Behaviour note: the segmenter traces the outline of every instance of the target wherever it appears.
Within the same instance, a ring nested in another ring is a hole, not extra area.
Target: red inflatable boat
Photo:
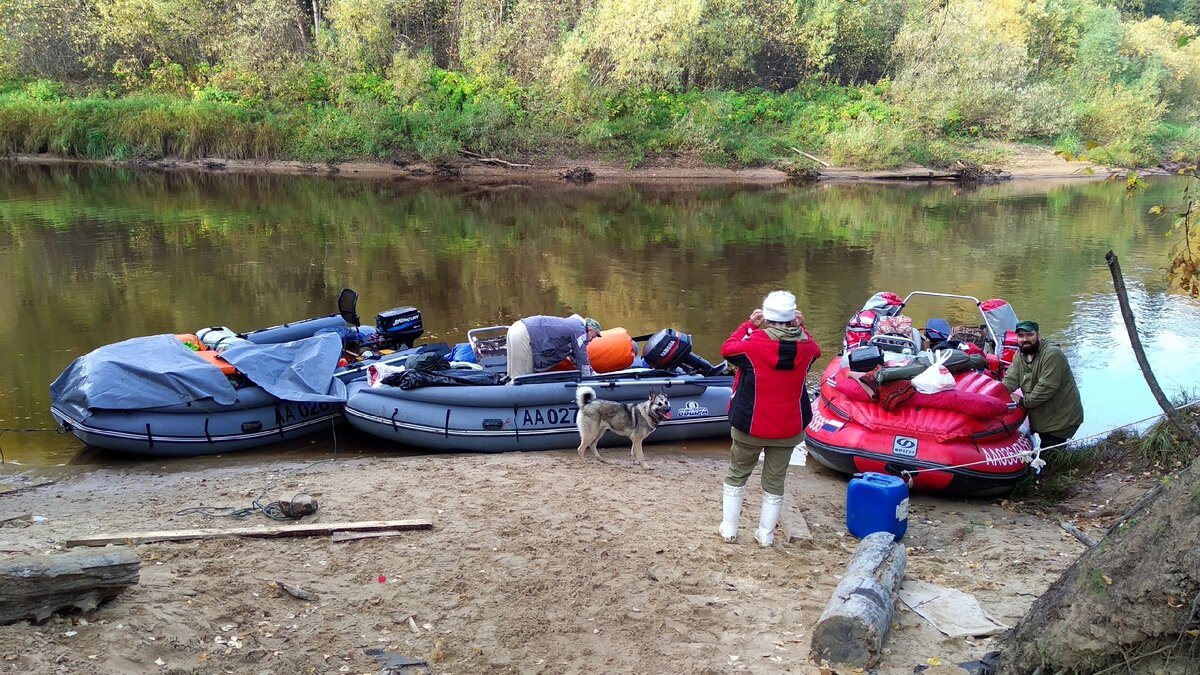
[[[849,321],[843,351],[826,368],[807,433],[807,451],[824,466],[849,474],[871,471],[901,476],[916,490],[972,496],[992,496],[1009,492],[1025,474],[1033,447],[1025,424],[1025,411],[1014,405],[1001,379],[1015,352],[1015,313],[1004,300],[979,301],[973,297],[915,291],[903,300],[891,293],[878,293]],[[915,329],[902,312],[916,295],[973,302],[984,317],[983,325],[951,331],[947,320],[929,319],[924,330]],[[923,370],[917,358],[929,359],[934,350],[957,350],[953,388],[929,394],[917,391],[896,374]],[[865,374],[872,385],[892,377],[876,390],[859,382]]]

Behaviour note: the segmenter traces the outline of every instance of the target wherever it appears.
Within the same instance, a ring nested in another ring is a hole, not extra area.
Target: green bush
[[[898,167],[908,159],[914,139],[914,132],[893,121],[877,122],[868,115],[857,120],[843,130],[832,132],[828,137],[828,147],[833,163],[841,165],[860,166],[865,168],[890,169]]]

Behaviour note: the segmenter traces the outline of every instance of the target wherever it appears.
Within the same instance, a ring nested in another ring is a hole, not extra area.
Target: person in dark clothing
[[[748,320],[735,329],[722,348],[722,356],[738,368],[729,410],[732,442],[729,467],[723,482],[723,519],[718,531],[724,541],[736,542],[738,522],[748,480],[762,451],[765,457],[762,474],[763,504],[755,539],[763,547],[771,546],[782,505],[786,474],[792,449],[803,440],[803,431],[812,415],[804,380],[812,364],[821,354],[820,348],[804,327],[803,316],[796,308],[795,295],[785,291],[774,291],[766,296],[760,309],[755,310]]]
[[[1010,392],[1020,390],[1022,395],[1014,397],[1020,407],[1026,410],[1032,432],[1037,434],[1042,448],[1063,445],[1074,436],[1084,420],[1084,412],[1079,391],[1065,353],[1058,347],[1041,340],[1038,322],[1020,321],[1016,326],[1019,353],[1005,375],[1003,383]]]
[[[510,326],[507,336],[507,373],[510,379],[519,376],[548,370],[569,356],[584,376],[594,375],[588,358],[587,343],[601,333],[600,324],[594,319],[584,318],[576,314],[569,317],[534,316],[521,319]]]

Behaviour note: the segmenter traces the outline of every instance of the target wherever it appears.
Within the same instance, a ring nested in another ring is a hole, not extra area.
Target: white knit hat
[[[764,317],[767,321],[788,323],[795,319],[796,299],[792,293],[780,290],[770,293],[763,299],[762,308]]]

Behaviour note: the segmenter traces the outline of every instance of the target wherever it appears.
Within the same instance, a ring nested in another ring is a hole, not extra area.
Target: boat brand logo
[[[687,402],[674,412],[674,417],[693,417],[708,416],[709,412],[708,408],[699,404],[698,402],[692,400]]]
[[[910,437],[896,436],[894,440],[892,451],[894,455],[908,457],[915,457],[917,453],[918,443],[918,439]]]
[[[808,427],[815,431],[822,431],[832,433],[839,431],[844,426],[844,422],[836,420],[831,420],[826,418],[818,411],[814,411],[812,419]]]

